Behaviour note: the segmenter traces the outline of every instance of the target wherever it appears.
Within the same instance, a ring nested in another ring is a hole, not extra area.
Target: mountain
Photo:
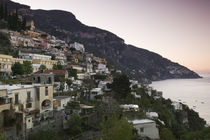
[[[94,27],[92,27],[85,25],[78,20],[76,18],[72,13],[64,11],[58,10],[49,10],[51,11],[43,10],[31,10],[30,7],[23,5],[17,5],[18,8],[21,7],[19,11],[23,15],[34,20],[36,28],[46,32],[59,38],[64,40],[69,43],[78,42],[84,44],[87,51],[92,53],[97,56],[103,57],[107,59],[108,63],[132,77],[140,81],[144,82],[160,80],[176,78],[199,78],[200,76],[194,72],[183,66],[173,62],[153,52],[137,47],[131,45],[125,44],[123,39],[112,33],[111,32]],[[3,0],[9,3],[14,3],[8,0]]]

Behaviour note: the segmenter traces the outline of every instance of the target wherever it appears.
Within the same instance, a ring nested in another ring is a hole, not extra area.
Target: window
[[[31,92],[29,90],[27,93],[27,100],[30,100],[31,98]]]
[[[45,96],[48,96],[48,87],[45,87]]]
[[[19,98],[18,94],[15,94],[15,104],[18,104],[19,102]]]
[[[39,88],[35,89],[37,90],[36,94],[38,102],[40,99],[40,89]]]
[[[140,132],[144,132],[144,128],[140,128]]]

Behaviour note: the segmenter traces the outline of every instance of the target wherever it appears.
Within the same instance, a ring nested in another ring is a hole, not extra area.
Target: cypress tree
[[[0,19],[1,21],[4,17],[4,8],[2,2],[0,5]]]
[[[7,21],[8,15],[7,3],[6,5],[5,3],[4,12],[4,17],[5,21]]]

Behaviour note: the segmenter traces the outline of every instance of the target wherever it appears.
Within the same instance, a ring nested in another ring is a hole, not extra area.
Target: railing
[[[42,106],[42,109],[45,110],[51,108],[50,104],[49,106]]]

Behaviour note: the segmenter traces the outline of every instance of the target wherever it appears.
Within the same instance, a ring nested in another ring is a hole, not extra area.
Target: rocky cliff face
[[[140,48],[130,45],[125,44],[123,39],[110,32],[94,27],[87,26],[78,21],[72,13],[64,11],[58,10],[53,10],[49,11],[43,10],[30,10],[27,6],[24,11],[23,9],[20,12],[28,17],[33,19],[37,28],[53,35],[70,43],[77,41],[84,44],[87,51],[93,53],[94,55],[106,58],[108,62],[116,68],[121,70],[126,73],[131,77],[143,82],[168,79],[177,78],[199,78],[200,76],[194,72],[185,67],[171,61],[153,52]]]

